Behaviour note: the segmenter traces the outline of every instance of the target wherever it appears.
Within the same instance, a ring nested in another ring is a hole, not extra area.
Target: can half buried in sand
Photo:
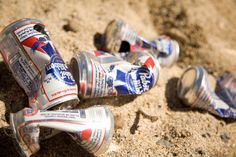
[[[48,32],[42,22],[36,19],[23,19],[13,23],[8,26],[1,32],[0,37],[0,50],[5,62],[12,73],[14,77],[27,94],[29,98],[29,105],[32,107],[42,109],[48,109],[53,107],[64,102],[71,100],[73,103],[78,101],[77,92],[77,86],[71,74],[68,70],[67,66],[62,59],[49,37]]]
[[[154,86],[158,80],[160,67],[158,61],[149,54],[139,52],[127,54],[131,56],[123,57],[127,59],[127,61],[121,58],[102,51],[96,51],[92,52],[82,52],[71,59],[71,65],[72,73],[79,87],[79,95],[85,98],[92,98],[97,97],[112,96],[134,94],[140,94],[148,90]]]

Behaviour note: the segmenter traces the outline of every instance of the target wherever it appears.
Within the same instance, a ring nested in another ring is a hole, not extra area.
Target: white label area
[[[41,33],[35,30],[34,29],[34,25],[36,24],[29,24],[24,26],[23,26],[18,29],[14,31],[15,34],[19,40],[21,42],[28,38],[32,36],[40,35]]]

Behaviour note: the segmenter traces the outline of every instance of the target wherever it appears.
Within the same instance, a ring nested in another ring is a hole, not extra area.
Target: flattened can
[[[154,86],[158,80],[160,68],[159,62],[148,53],[144,53],[136,52],[122,58],[113,55],[102,51],[94,51],[90,52],[82,52],[71,59],[71,67],[72,73],[78,85],[79,89],[79,94],[81,97],[88,98],[123,95],[134,94],[140,94],[148,90]],[[126,60],[122,59],[125,58]]]
[[[97,155],[105,152],[108,148],[111,142],[114,130],[114,121],[113,116],[111,112],[107,107],[101,106],[96,106],[86,109],[65,110],[49,111],[26,108],[16,113],[11,113],[10,118],[10,124],[12,128],[18,148],[20,155],[29,157],[37,152],[40,148],[39,142],[40,128],[42,127],[46,128],[50,128],[62,131],[66,131],[76,142],[89,152]]]
[[[236,118],[236,110],[227,104],[215,94],[209,85],[207,78],[207,74],[202,66],[197,65],[195,66],[191,66],[184,71],[178,82],[177,91],[178,97],[182,100],[184,104],[195,108],[199,108],[205,110],[206,110],[222,118]]]
[[[12,73],[14,77],[18,83],[25,91],[29,98],[29,105],[32,107],[42,109],[48,109],[60,104],[73,104],[78,102],[77,91],[77,86],[72,76],[63,60],[50,39],[47,30],[42,22],[36,19],[23,19],[13,23],[8,26],[1,32],[0,37],[0,50],[3,57],[4,61]]]
[[[179,56],[179,52],[180,50],[179,45],[177,41],[173,40],[166,36],[161,36],[156,39],[157,40],[150,41],[140,36],[134,32],[128,24],[121,20],[112,20],[107,26],[104,35],[104,50],[110,52],[130,52],[141,51],[139,52],[147,51],[153,55],[154,57],[158,59],[162,67],[163,66],[169,67],[172,66],[178,60]]]

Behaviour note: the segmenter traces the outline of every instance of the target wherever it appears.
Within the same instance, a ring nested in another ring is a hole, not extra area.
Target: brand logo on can
[[[133,72],[132,69],[130,73],[128,73],[127,78],[127,82],[131,88],[131,91],[135,90],[134,92],[138,94],[148,90],[153,86],[153,77],[154,76],[150,75],[150,71],[148,69],[144,68],[140,68],[137,70],[136,68]]]
[[[50,74],[56,79],[63,82],[68,85],[73,86],[75,85],[75,81],[72,76],[73,75],[69,72],[68,68],[64,62],[58,54],[55,54],[51,56],[51,60],[49,65],[46,66],[46,73],[47,75]]]
[[[124,83],[121,84],[121,85],[115,87],[119,94],[140,94],[152,88],[154,82],[153,81],[153,77],[154,77],[147,68],[133,68],[127,73],[120,70],[117,70],[117,77],[116,79]],[[128,84],[128,88],[127,90],[127,86]]]

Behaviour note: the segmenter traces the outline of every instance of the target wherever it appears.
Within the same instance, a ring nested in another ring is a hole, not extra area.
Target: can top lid
[[[187,105],[192,106],[194,102],[197,98],[197,92],[199,89],[201,87],[204,74],[204,70],[202,66],[198,65],[194,66],[192,66],[186,69],[182,75],[178,83],[177,92],[178,90],[178,97]]]
[[[7,34],[12,33],[10,32],[25,24],[34,23],[39,23],[43,24],[42,23],[40,20],[32,18],[24,18],[13,22],[8,25],[2,30],[0,34],[0,38],[5,34]]]

